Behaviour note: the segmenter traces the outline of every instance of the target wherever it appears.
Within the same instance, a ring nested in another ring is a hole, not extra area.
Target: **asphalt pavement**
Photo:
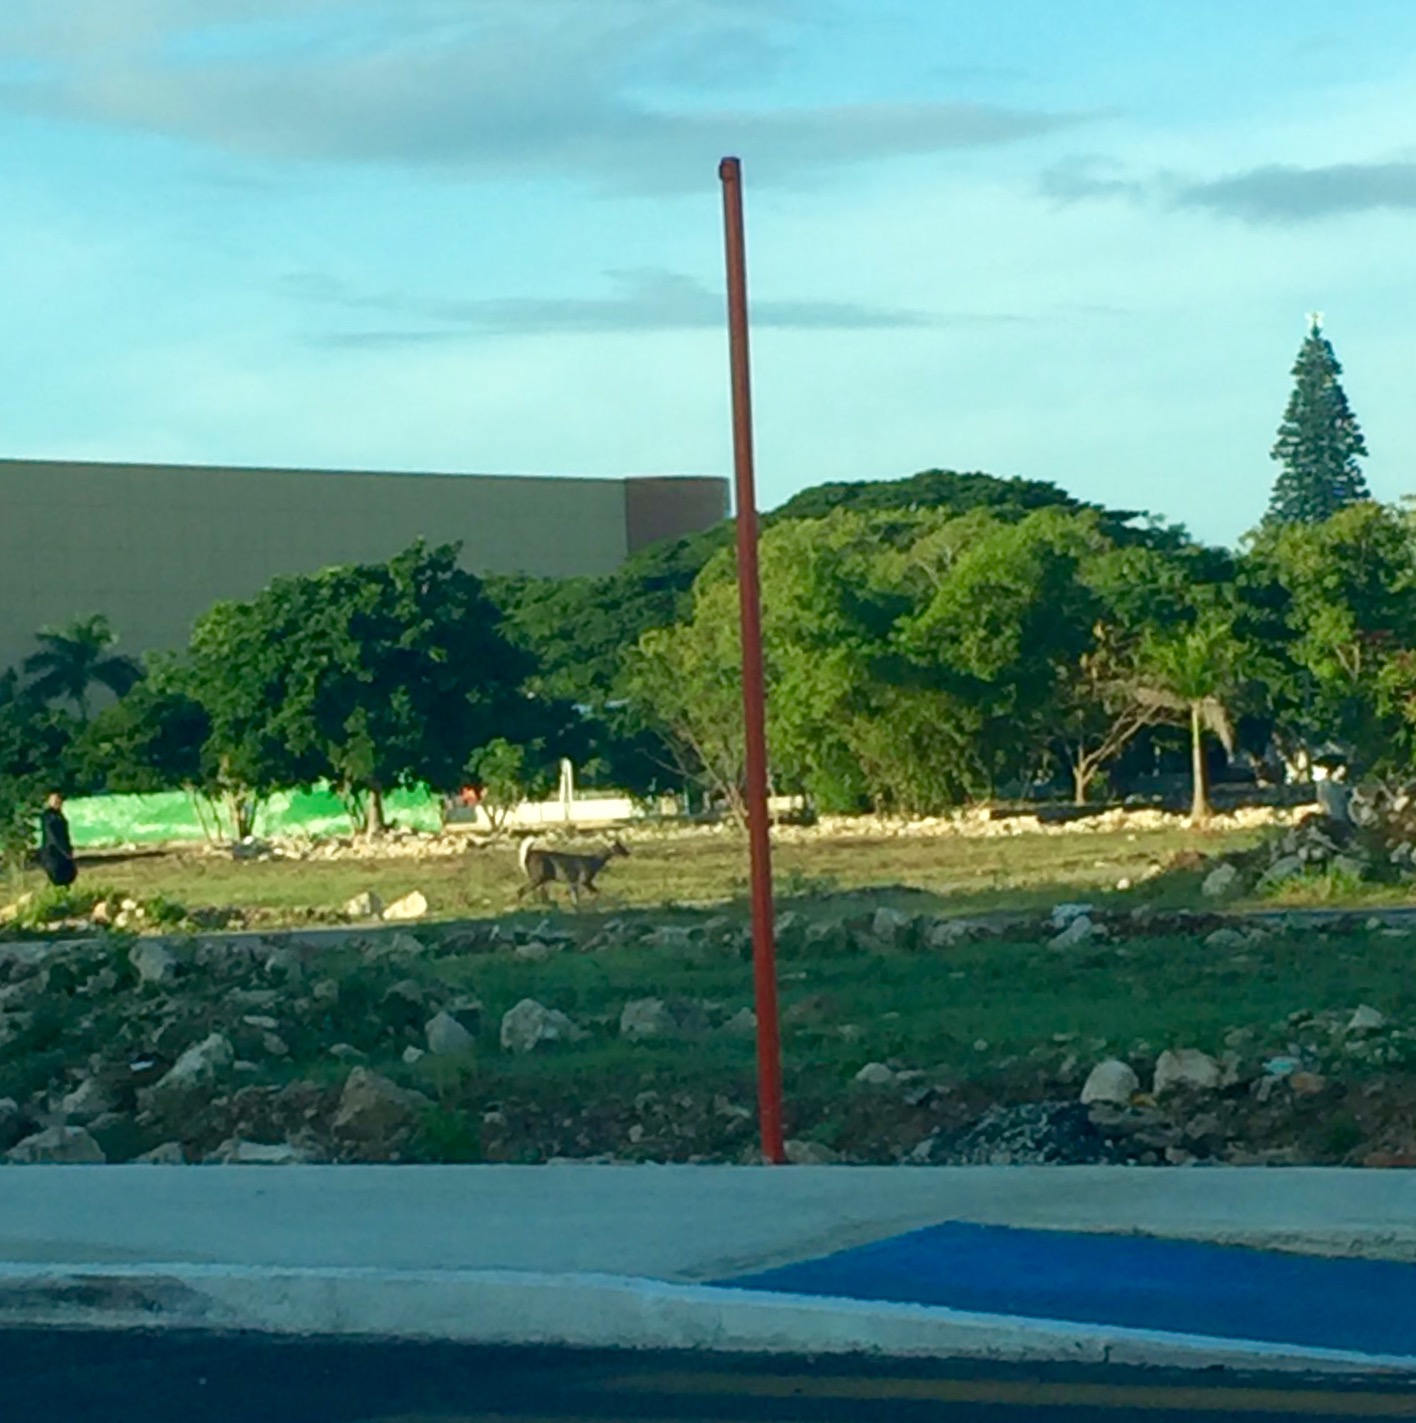
[[[1299,1419],[1416,1418],[1416,1382],[1219,1372],[1204,1374],[1073,1366],[1012,1366],[954,1361],[926,1364],[857,1358],[753,1357],[673,1353],[471,1348],[452,1345],[285,1341],[247,1335],[0,1331],[0,1376],[5,1377],[6,1418],[89,1423],[545,1423],[708,1423],[712,1420],[762,1423],[919,1423],[971,1419],[1000,1423],[1094,1419],[1117,1423],[1244,1417],[1278,1423]]]

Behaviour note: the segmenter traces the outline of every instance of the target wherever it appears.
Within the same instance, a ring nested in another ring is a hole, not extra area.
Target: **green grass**
[[[1398,1021],[1416,1011],[1416,988],[1409,971],[1416,935],[1362,934],[1342,939],[1306,931],[1257,940],[1240,954],[1209,949],[1198,939],[1169,936],[1062,954],[1038,943],[984,938],[940,952],[784,951],[778,968],[788,1070],[840,1084],[868,1061],[890,1059],[967,1076],[1042,1049],[1056,1060],[1075,1048],[1088,1058],[1189,1045],[1218,1054],[1229,1029],[1251,1029],[1278,1051],[1284,1045],[1283,1020],[1297,1011],[1349,1010],[1367,1001]],[[481,1095],[552,1082],[574,1099],[595,1083],[626,1089],[649,1073],[668,1072],[677,1080],[751,1079],[754,1041],[714,1035],[696,1043],[627,1043],[616,1035],[619,1012],[630,997],[680,996],[719,1003],[726,1015],[752,1004],[751,967],[736,953],[705,954],[689,962],[649,948],[633,947],[530,963],[504,953],[430,957],[427,970],[453,988],[474,991],[488,1009],[475,1056],[449,1080],[447,1064],[428,1057],[411,1069],[387,1066],[447,1105],[462,1099],[471,1083]],[[501,1053],[496,1032],[502,1014],[525,996],[566,1012],[591,1029],[590,1041],[521,1057]],[[347,961],[335,953],[320,970],[339,977]]]
[[[963,914],[1047,909],[1062,899],[1088,898],[1120,909],[1145,904],[1173,908],[1202,905],[1201,872],[1181,869],[1154,874],[1184,851],[1217,856],[1252,847],[1262,833],[1197,831],[1178,825],[1160,830],[1033,833],[1007,837],[845,836],[815,839],[778,838],[773,849],[775,893],[779,905],[812,904],[828,896],[868,890],[890,903],[892,893],[913,907]],[[558,889],[545,900],[516,898],[521,883],[513,840],[506,840],[440,859],[238,861],[189,849],[88,856],[71,897],[79,904],[94,886],[150,904],[253,911],[261,925],[339,920],[341,906],[364,889],[374,891],[387,903],[417,888],[428,897],[432,919],[465,919],[570,908]],[[631,858],[613,860],[602,875],[600,907],[659,910],[745,902],[748,888],[746,843],[734,833],[705,831],[672,835],[641,834],[631,839]],[[1335,873],[1288,881],[1273,893],[1230,900],[1228,908],[1395,906],[1413,902],[1411,886],[1363,883]],[[10,876],[6,900],[30,889],[47,905],[51,896],[37,872]]]
[[[1272,891],[1262,896],[1251,896],[1244,902],[1251,907],[1358,907],[1385,908],[1409,906],[1416,902],[1416,885],[1405,883],[1364,882],[1342,871],[1329,870],[1295,877],[1282,883]]]
[[[1211,950],[1196,938],[1161,937],[1078,954],[1056,953],[1037,941],[979,940],[942,952],[785,952],[779,967],[784,1074],[789,1133],[843,1146],[888,1129],[901,1115],[898,1092],[875,1096],[851,1080],[867,1061],[921,1069],[931,1082],[945,1084],[944,1114],[977,1111],[993,1101],[1075,1094],[1088,1067],[1106,1055],[1149,1061],[1167,1047],[1195,1047],[1220,1056],[1233,1029],[1247,1030],[1246,1060],[1299,1048],[1333,1049],[1325,1034],[1288,1024],[1289,1015],[1375,1005],[1397,1022],[1410,1021],[1416,1006],[1410,968],[1416,937],[1364,933],[1344,938],[1307,933],[1258,940],[1241,955]],[[618,1017],[627,999],[651,994],[710,1000],[728,1013],[752,1003],[751,965],[731,953],[688,961],[637,947],[528,963],[506,954],[432,956],[427,968],[452,986],[476,992],[488,1009],[474,1053],[454,1074],[432,1057],[407,1067],[391,1054],[374,1066],[434,1099],[419,1159],[472,1159],[485,1150],[480,1113],[497,1105],[524,1116],[519,1140],[532,1158],[576,1148],[565,1124],[617,1119],[616,1149],[635,1155],[623,1138],[640,1092],[660,1093],[670,1122],[717,1098],[751,1108],[755,1099],[754,1040],[714,1034],[697,1041],[630,1043],[617,1036]],[[500,1050],[496,1032],[502,1014],[525,996],[564,1010],[590,1029],[590,1039],[516,1058]],[[1335,1160],[1357,1141],[1357,1125],[1334,1118],[1323,1149]],[[1401,1072],[1412,1064],[1403,1060],[1376,1067],[1343,1059],[1332,1069],[1360,1081],[1364,1074]],[[672,1155],[673,1141],[661,1133],[642,1144],[646,1160]],[[1075,1060],[1065,1085],[1059,1077],[1068,1056]],[[750,1131],[721,1149],[750,1145]],[[484,1158],[506,1160],[503,1143]],[[915,1140],[929,1128],[915,1123]]]
[[[1166,897],[1167,885],[1143,879],[1151,867],[1188,848],[1216,852],[1245,847],[1255,839],[1253,832],[1223,835],[1178,828],[1155,831],[1042,834],[984,839],[963,837],[856,837],[777,842],[773,854],[777,897],[783,904],[836,892],[896,890],[926,895],[939,907],[965,913],[1048,907],[1059,899],[1105,894],[1119,905]],[[82,866],[80,887],[92,881],[142,901],[167,900],[193,907],[258,909],[268,919],[334,916],[342,905],[362,890],[373,890],[388,902],[418,888],[428,897],[433,918],[451,919],[500,915],[517,910],[520,879],[513,841],[473,849],[454,859],[239,861],[189,850],[89,857]],[[601,877],[603,905],[666,908],[740,902],[747,892],[747,855],[741,836],[704,831],[700,834],[633,838],[631,859],[612,861]],[[43,881],[34,872],[12,882],[12,889],[38,889]],[[1131,879],[1137,888],[1122,893],[1114,888],[1118,880]]]

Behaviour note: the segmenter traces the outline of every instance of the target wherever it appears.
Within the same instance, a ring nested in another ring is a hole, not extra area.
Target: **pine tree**
[[[1370,497],[1356,458],[1369,453],[1340,381],[1341,367],[1327,338],[1322,333],[1320,315],[1314,315],[1292,371],[1296,383],[1270,456],[1284,466],[1274,485],[1266,523],[1321,523],[1344,506]]]

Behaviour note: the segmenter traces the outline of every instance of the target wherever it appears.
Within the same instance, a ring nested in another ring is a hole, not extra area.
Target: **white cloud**
[[[427,166],[478,176],[574,175],[614,190],[664,191],[698,185],[703,168],[728,151],[751,157],[755,182],[785,181],[869,159],[1007,144],[1084,123],[1085,115],[933,100],[751,107],[703,103],[701,98],[729,85],[736,73],[722,53],[750,38],[758,68],[770,63],[776,36],[789,31],[798,7],[778,0],[752,7],[738,0],[489,0],[409,0],[403,5],[306,0],[280,6],[265,0],[87,0],[64,27],[30,6],[0,31],[0,53],[52,61],[46,71],[0,83],[0,105],[50,117],[129,127],[266,159]],[[676,102],[642,96],[686,83],[689,91]]]
[[[1206,209],[1219,214],[1257,223],[1285,223],[1311,221],[1347,214],[1383,210],[1416,212],[1416,163],[1408,161],[1333,164],[1321,167],[1273,164],[1184,185],[1174,197],[1178,205]]]
[[[326,327],[316,344],[340,346],[392,346],[458,340],[476,336],[722,330],[725,319],[725,295],[688,276],[661,268],[609,272],[612,294],[587,297],[420,297],[401,292],[365,293],[316,274],[290,278],[285,285],[291,293],[359,319],[356,324]],[[947,315],[840,300],[776,298],[752,303],[752,319],[758,327],[827,331],[889,329],[1009,319],[984,313]],[[370,317],[390,318],[392,323],[368,325]]]
[[[1408,66],[1394,80],[1347,79],[1285,89],[1253,101],[1252,108],[1217,120],[1150,129],[1135,125],[1115,136],[1113,152],[1078,154],[1050,165],[1041,176],[1041,194],[1061,204],[1120,201],[1154,209],[1198,212],[1260,226],[1306,224],[1358,214],[1405,214],[1416,210],[1416,66]]]

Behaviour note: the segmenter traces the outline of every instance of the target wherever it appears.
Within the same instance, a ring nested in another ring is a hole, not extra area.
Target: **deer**
[[[518,900],[532,891],[543,889],[553,881],[563,881],[570,891],[573,902],[578,906],[581,888],[595,894],[600,893],[593,880],[614,857],[629,857],[629,851],[617,837],[609,849],[597,854],[577,854],[538,849],[532,837],[521,841],[518,854],[521,868],[528,881],[517,893]]]

